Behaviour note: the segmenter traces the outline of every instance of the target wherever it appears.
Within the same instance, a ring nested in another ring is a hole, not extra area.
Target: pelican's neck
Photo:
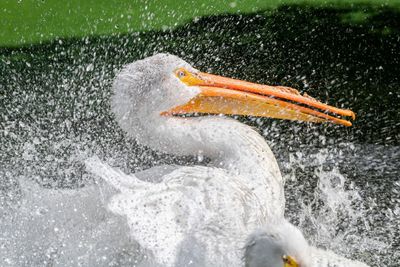
[[[218,117],[183,118],[169,117],[160,119],[146,137],[149,145],[154,149],[172,154],[181,155],[201,155],[211,159],[211,163],[214,167],[223,168],[231,174],[241,177],[243,183],[255,193],[263,205],[265,201],[277,201],[276,206],[269,202],[268,206],[276,207],[278,214],[283,213],[284,200],[283,191],[283,181],[275,157],[266,142],[258,133],[248,126],[228,118]]]

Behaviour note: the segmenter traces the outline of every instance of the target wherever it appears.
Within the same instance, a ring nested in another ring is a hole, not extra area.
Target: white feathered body
[[[239,179],[227,175],[224,171],[202,167],[182,167],[164,177],[164,181],[158,184],[145,186],[141,188],[132,188],[115,197],[109,206],[111,210],[119,214],[126,215],[133,235],[138,242],[144,246],[152,249],[159,262],[166,266],[183,266],[192,262],[204,263],[204,266],[217,266],[222,263],[233,266],[240,266],[243,255],[243,249],[247,235],[257,227],[264,224],[259,220],[266,217],[257,198],[245,187],[241,185]]]

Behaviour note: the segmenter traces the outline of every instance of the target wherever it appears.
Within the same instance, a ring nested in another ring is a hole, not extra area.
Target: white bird
[[[308,96],[301,95],[292,88],[261,85],[200,72],[178,57],[167,54],[158,54],[125,66],[117,76],[113,85],[112,109],[122,129],[141,144],[158,151],[176,155],[195,155],[210,159],[208,166],[174,166],[160,167],[134,175],[127,175],[94,158],[86,161],[88,169],[108,182],[120,192],[112,198],[108,206],[110,211],[126,217],[132,237],[145,249],[152,251],[155,261],[162,266],[219,266],[282,267],[367,266],[360,262],[346,259],[331,252],[320,250],[309,245],[299,230],[284,218],[284,183],[274,156],[264,139],[253,129],[230,118],[219,116],[186,117],[175,115],[197,113],[250,115],[315,122],[330,122],[350,126],[349,121],[333,116],[338,115],[355,117],[353,111],[338,109],[324,104]]]

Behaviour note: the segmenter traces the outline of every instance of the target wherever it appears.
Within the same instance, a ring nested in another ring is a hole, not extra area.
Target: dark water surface
[[[163,163],[194,164],[195,158],[179,158],[150,151],[124,136],[109,109],[110,85],[116,72],[125,64],[161,51],[179,55],[200,70],[267,84],[292,86],[332,105],[351,109],[357,113],[357,119],[351,128],[329,125],[316,125],[267,119],[245,118],[241,120],[259,129],[270,143],[287,179],[288,216],[303,228],[314,242],[346,255],[362,259],[372,266],[399,266],[400,248],[400,115],[400,13],[396,10],[385,8],[378,9],[367,6],[355,6],[351,8],[311,8],[300,6],[285,6],[277,10],[246,15],[231,15],[202,18],[171,31],[140,33],[120,36],[90,37],[80,40],[58,40],[51,43],[22,48],[0,48],[0,201],[5,207],[18,198],[17,177],[24,177],[35,180],[45,187],[80,187],[91,179],[84,171],[83,160],[93,154],[106,158],[114,165],[132,172]],[[335,195],[346,200],[336,204],[329,197]],[[363,21],[353,20],[354,14],[365,14]],[[351,248],[339,245],[344,242],[349,243]],[[330,229],[318,228],[318,223]]]

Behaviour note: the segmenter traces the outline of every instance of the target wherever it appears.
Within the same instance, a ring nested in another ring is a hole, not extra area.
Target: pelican
[[[207,166],[161,166],[136,174],[126,174],[105,164],[97,158],[88,159],[86,163],[88,170],[111,184],[118,192],[107,205],[109,210],[126,218],[133,238],[143,247],[152,252],[156,266],[234,266],[263,267],[336,267],[368,266],[358,261],[347,259],[328,251],[310,246],[301,232],[284,217],[284,183],[274,155],[264,139],[252,128],[226,116],[213,116],[209,114],[226,114],[247,115],[321,123],[326,122],[350,126],[352,122],[339,116],[356,118],[352,111],[330,106],[288,87],[262,85],[200,72],[178,57],[168,54],[158,54],[126,65],[114,80],[111,107],[121,128],[140,143],[154,150],[176,155],[192,155],[209,158],[210,162]],[[194,113],[199,114],[205,113],[209,116],[181,116]]]

